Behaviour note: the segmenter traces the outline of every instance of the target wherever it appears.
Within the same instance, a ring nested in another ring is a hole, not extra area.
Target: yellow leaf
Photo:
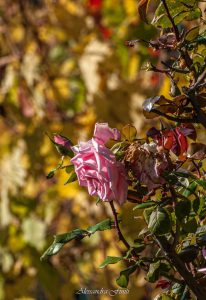
[[[63,78],[58,78],[54,80],[54,86],[56,87],[57,91],[62,98],[67,99],[69,98],[70,94],[69,83],[67,79]]]
[[[136,53],[135,53],[133,54],[132,55],[132,56],[129,61],[128,74],[129,80],[133,81],[134,80],[136,79],[138,70],[139,63],[139,59]]]
[[[167,98],[171,98],[170,93],[169,95],[170,87],[170,79],[166,77],[165,78],[161,87],[160,92],[159,90],[159,95],[163,95]]]
[[[137,1],[135,0],[124,0],[124,7],[126,12],[128,16],[129,17],[131,17],[135,16],[136,18],[137,12]]]
[[[25,30],[23,26],[22,25],[18,25],[10,29],[11,36],[13,40],[17,43],[21,42],[23,39],[25,35]]]

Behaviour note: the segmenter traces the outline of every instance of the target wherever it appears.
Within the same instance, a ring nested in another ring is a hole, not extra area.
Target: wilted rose
[[[166,182],[163,176],[163,172],[167,169],[168,165],[166,158],[164,153],[158,152],[157,148],[157,144],[153,142],[148,144],[141,145],[137,142],[133,142],[129,147],[126,154],[125,159],[129,164],[129,165],[132,170],[134,175],[142,184],[147,186],[149,191],[150,190],[157,188]]]
[[[102,123],[98,123],[95,125],[94,136],[92,139],[87,142],[81,142],[76,146],[72,147],[72,149],[76,155],[70,160],[74,164],[76,173],[78,178],[79,184],[88,188],[89,194],[93,196],[99,196],[102,200],[107,201],[115,200],[121,204],[123,204],[126,200],[127,196],[128,182],[127,184],[125,169],[123,163],[116,160],[115,156],[109,149],[105,147],[105,143],[110,139],[120,140],[120,134],[118,130],[109,128],[108,124]]]

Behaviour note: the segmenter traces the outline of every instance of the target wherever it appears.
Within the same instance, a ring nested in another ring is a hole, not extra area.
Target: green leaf
[[[191,209],[191,204],[190,200],[184,199],[179,201],[178,201],[175,206],[175,213],[179,221],[180,221],[186,217],[187,216],[189,216]]]
[[[129,280],[129,276],[136,271],[136,270],[138,266],[138,264],[133,265],[135,266],[130,266],[130,267],[120,272],[120,276],[116,279],[116,282],[120,287],[125,288],[128,286]]]
[[[97,197],[96,201],[96,205],[97,205],[101,202],[101,198],[99,197]]]
[[[171,228],[171,225],[170,218],[166,210],[162,208],[159,207],[151,213],[149,220],[148,227],[151,232],[155,234],[160,235],[165,234],[169,232]]]
[[[196,178],[193,174],[187,171],[188,172],[180,172],[174,171],[170,174],[173,174],[179,177],[188,178],[192,177],[190,178]]]
[[[147,280],[152,283],[153,283],[158,280],[158,279],[162,274],[167,273],[170,269],[169,265],[164,263],[161,263],[159,260],[158,262],[152,263],[150,265],[149,270],[147,274]]]
[[[107,256],[103,263],[99,266],[99,268],[103,268],[110,264],[115,264],[120,261],[124,259],[121,257],[117,257]]]
[[[55,146],[57,150],[61,155],[65,156],[69,156],[71,159],[74,155],[74,154],[72,150],[65,146],[58,144],[48,135],[48,136],[50,140]]]
[[[137,205],[132,209],[134,210],[139,209],[143,209],[151,207],[157,205],[156,202],[152,201],[147,201],[149,202],[145,202]]]
[[[164,294],[161,294],[160,298],[156,299],[159,300],[175,300],[173,298],[168,295]]]
[[[74,165],[68,165],[66,168],[66,173],[70,174],[73,170],[74,172]]]
[[[145,248],[146,246],[143,241],[143,239],[138,239],[140,238],[134,240],[134,244],[133,249],[134,247],[137,253],[138,253],[142,252]]]
[[[205,246],[206,244],[206,234],[204,234],[199,237],[197,237],[197,244],[201,246]]]
[[[129,141],[133,141],[136,137],[137,133],[137,131],[135,127],[129,124],[128,124],[122,128],[122,131],[121,131],[124,138]]]
[[[111,219],[107,219],[95,225],[88,227],[87,230],[90,234],[94,234],[97,231],[102,231],[114,228],[114,221],[109,220]],[[120,222],[120,218],[118,221]]]
[[[203,197],[198,198],[200,197],[196,198],[195,198],[192,203],[193,208],[194,212],[198,215],[200,215],[204,207],[205,201]]]
[[[53,170],[49,172],[46,177],[48,179],[50,179],[54,176],[55,172],[54,170]]]
[[[167,0],[167,5],[170,13],[174,20],[175,24],[178,24],[184,20],[192,20],[201,17],[201,11],[198,7],[198,1],[194,0],[190,0],[190,2],[187,1],[189,0]],[[155,15],[151,23],[155,25],[155,26],[165,28],[172,27],[172,24],[168,17],[163,4],[162,1],[161,1],[155,13]]]
[[[63,243],[53,243],[44,253],[41,257],[40,260],[44,260],[45,259],[49,256],[51,256],[57,254],[64,245]]]
[[[189,197],[192,193],[193,195],[196,189],[198,184],[197,185],[196,181],[194,181],[186,188],[185,189],[183,193],[184,196],[187,197]]]
[[[181,259],[185,262],[190,262],[192,261],[197,257],[198,253],[198,247],[193,245],[189,246],[185,248],[178,254]]]
[[[96,232],[114,228],[114,222],[109,219],[107,219],[93,226],[89,226],[87,230],[78,229],[74,229],[73,231],[55,236],[52,244],[44,253],[41,257],[40,259],[43,260],[47,258],[47,257],[58,253],[63,246],[67,243],[75,239],[82,239],[85,237],[95,233]]]
[[[138,236],[141,236],[149,233],[149,231],[147,227],[145,227],[139,232]]]
[[[175,283],[172,287],[172,292],[176,295],[181,296],[183,294],[185,287],[185,285],[177,283]]]
[[[187,31],[187,33],[185,35],[185,39],[188,41],[190,41],[194,39],[198,36],[199,32],[199,28],[201,27],[198,26],[196,26]]]
[[[48,179],[52,178],[57,170],[61,168],[63,164],[63,160],[65,159],[62,158],[61,162],[52,170],[48,173],[47,178]]]
[[[74,239],[80,238],[84,238],[83,237],[88,235],[88,231],[80,229],[76,229],[68,233],[57,235],[55,236],[54,243],[66,243]]]
[[[166,171],[165,173],[164,171],[163,176],[168,182],[169,183],[174,185],[174,184],[178,183],[179,180],[177,175],[174,174],[174,171],[173,173],[169,173],[169,175]]]
[[[88,235],[88,232],[84,230],[78,229],[76,229],[72,231],[71,232],[59,235],[56,235],[54,238],[53,244],[47,249],[41,257],[40,259],[43,260],[47,258],[47,256],[49,256],[57,254],[64,245],[65,244],[72,240],[77,239],[81,239]]]
[[[65,185],[73,182],[77,180],[77,174],[74,172],[73,172],[68,179],[64,184]]]
[[[116,155],[119,155],[120,152],[120,155],[123,151],[120,150],[126,145],[126,144],[125,140],[124,142],[115,143],[110,150]]]
[[[189,289],[188,286],[185,286],[185,288],[181,296],[180,300],[191,300],[191,294]]]
[[[55,146],[57,150],[61,155],[65,156],[69,156],[71,159],[74,155],[74,154],[71,150],[66,147],[55,143]]]
[[[183,229],[186,233],[195,233],[197,229],[197,222],[195,218],[194,217],[192,218],[188,221],[184,223],[181,224],[181,225]]]
[[[206,181],[201,179],[197,179],[199,180],[195,180],[196,183],[202,187],[206,189]]]
[[[206,233],[206,225],[204,225],[199,227],[198,227],[196,231],[197,236],[198,235],[202,235],[200,234]]]
[[[154,210],[154,208],[152,207],[148,207],[150,208],[146,208],[143,213],[143,215],[147,224],[149,223],[149,220],[150,216]]]

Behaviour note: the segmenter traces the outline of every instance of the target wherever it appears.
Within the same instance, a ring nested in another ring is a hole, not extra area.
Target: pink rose
[[[94,138],[93,138],[87,142],[81,142],[76,146],[72,147],[72,149],[76,155],[70,160],[74,164],[79,183],[82,186],[86,186],[90,195],[95,196],[93,195],[99,196],[102,200],[107,201],[115,200],[122,204],[126,201],[127,195],[128,184],[126,180],[126,175],[124,166],[121,162],[117,161],[114,154],[104,145],[110,138],[115,139],[120,139],[120,134],[117,129],[112,129],[108,127],[108,124],[102,123],[98,124],[98,122],[95,127],[94,134]]]

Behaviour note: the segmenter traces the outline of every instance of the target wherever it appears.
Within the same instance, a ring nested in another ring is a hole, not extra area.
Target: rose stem
[[[115,226],[116,229],[119,237],[119,240],[121,240],[128,250],[131,248],[131,247],[124,237],[119,226],[119,222],[118,221],[116,209],[115,209],[113,201],[109,202],[109,203],[111,207],[114,218]]]

